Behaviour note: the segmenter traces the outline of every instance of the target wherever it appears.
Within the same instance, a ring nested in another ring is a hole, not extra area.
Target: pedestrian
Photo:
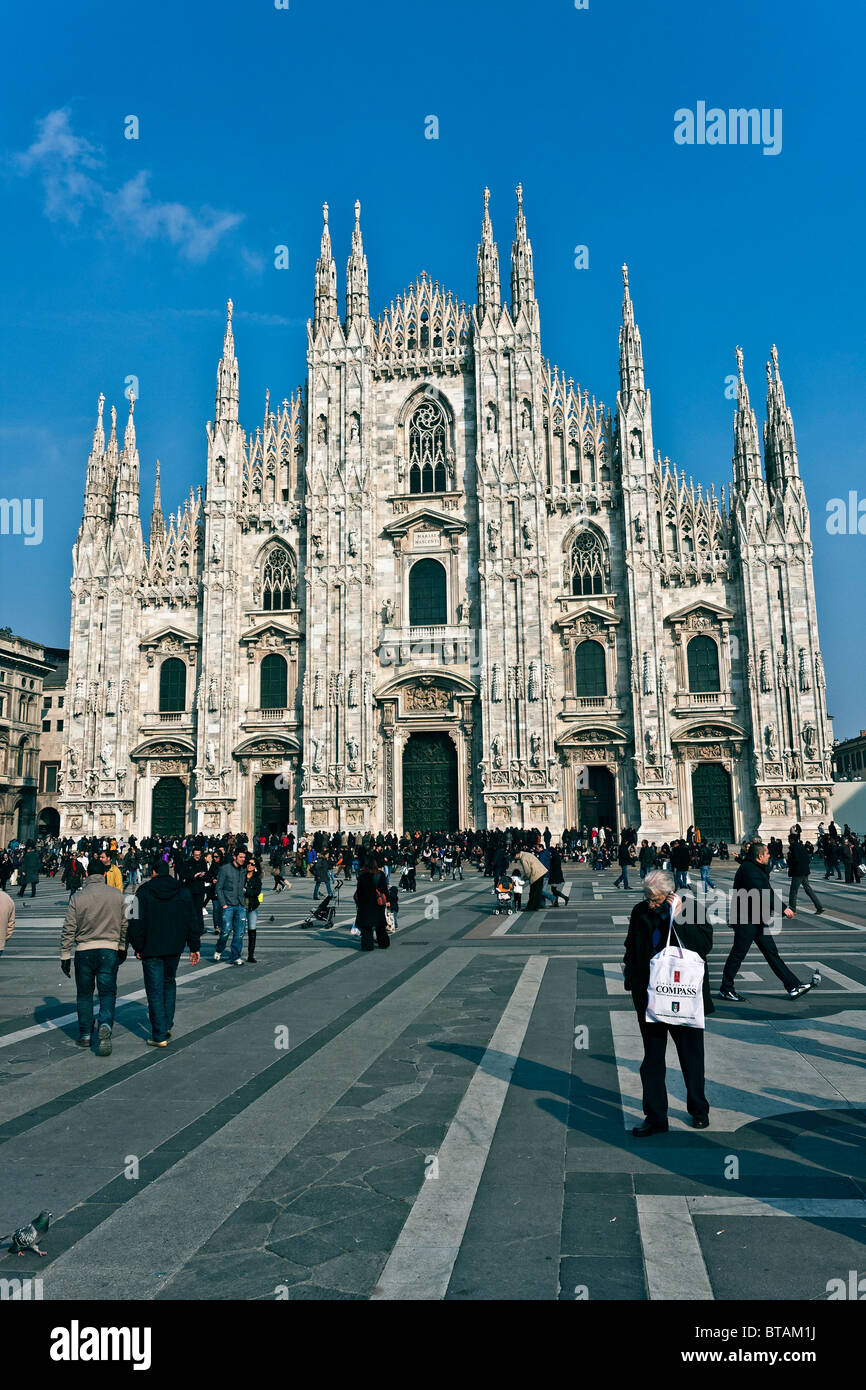
[[[697,953],[705,962],[702,990],[705,1015],[715,1012],[708,981],[707,958],[712,948],[712,927],[705,922],[681,922],[676,920],[681,901],[674,891],[673,877],[667,872],[655,870],[646,874],[643,885],[644,898],[632,908],[626,942],[623,968],[625,988],[631,993],[643,1041],[644,1055],[640,1068],[643,1096],[644,1124],[631,1130],[634,1137],[641,1138],[668,1131],[668,1101],[665,1083],[667,1035],[672,1035],[686,1088],[688,1109],[694,1128],[703,1129],[709,1127],[709,1104],[705,1094],[704,1028],[646,1021],[651,960],[674,934],[683,948]]]
[[[388,903],[386,882],[375,855],[368,855],[358,875],[354,899],[357,906],[356,927],[360,931],[362,951],[374,951],[374,933],[376,943],[382,950],[390,946],[385,915],[385,909]]]
[[[654,846],[650,845],[647,839],[643,839],[641,843],[638,859],[641,880],[644,880],[647,874],[658,866],[657,854]]]
[[[812,988],[811,984],[802,984],[780,956],[773,937],[768,930],[776,907],[781,906],[772,889],[768,872],[769,854],[768,845],[754,838],[734,878],[730,918],[730,924],[734,930],[734,942],[724,966],[719,998],[740,1003],[744,997],[735,991],[735,977],[753,943],[758,947],[773,972],[780,979],[790,998],[797,998]],[[794,913],[789,906],[782,910],[785,917],[793,917]]]
[[[811,856],[799,836],[791,840],[787,857],[788,875],[790,879],[790,885],[788,907],[796,913],[798,892],[801,887],[815,907],[815,915],[820,915],[825,910],[809,883]]]
[[[323,849],[317,856],[312,866],[312,871],[315,881],[315,885],[312,898],[316,900],[319,896],[320,890],[324,887],[326,896],[330,896],[333,892],[333,869],[327,849]]]
[[[529,885],[529,896],[527,904],[527,911],[538,910],[541,904],[541,897],[545,879],[548,869],[533,852],[532,854],[527,846],[522,851],[517,854],[512,865],[508,869],[508,874],[513,880],[515,872],[526,880]]]
[[[99,997],[98,1034],[98,1056],[110,1056],[112,1049],[111,1040],[115,1013],[118,967],[127,958],[127,923],[123,895],[105,882],[105,866],[99,855],[90,858],[87,882],[70,897],[61,933],[61,971],[69,978],[71,974],[73,948],[79,1035],[77,1045],[83,1049],[91,1047],[94,1023],[93,1010],[93,992],[95,986]]]
[[[15,917],[15,906],[12,897],[0,888],[0,957],[2,957],[6,944],[14,929]]]
[[[620,873],[614,882],[614,887],[619,887],[621,883],[624,890],[629,890],[628,869],[632,856],[632,847],[624,834],[620,839],[617,856]]]
[[[558,906],[558,900],[562,899],[563,903],[567,905],[569,900],[569,894],[564,893],[565,879],[560,848],[554,847],[550,849],[550,862],[548,874],[548,884],[554,898],[553,906]]]
[[[246,876],[244,886],[244,900],[247,918],[248,952],[247,959],[248,963],[257,963],[255,952],[257,935],[257,918],[259,907],[263,897],[262,886],[262,877],[259,863],[251,857],[246,866]]]
[[[705,893],[710,889],[714,889],[715,885],[709,875],[709,872],[713,857],[713,848],[709,841],[705,841],[700,845],[699,852],[699,864],[701,879]]]
[[[104,868],[106,884],[122,894],[123,891],[123,880],[121,872],[116,862],[116,856],[108,850],[101,850],[97,856]]]
[[[180,880],[189,890],[194,906],[199,914],[201,920],[207,891],[207,881],[208,867],[202,849],[198,846],[194,846],[191,857],[182,868]]]
[[[24,854],[19,869],[19,880],[20,886],[18,896],[24,898],[25,889],[29,884],[31,891],[31,899],[35,898],[37,885],[41,868],[41,860],[33,841],[27,841]]]
[[[170,875],[168,862],[160,857],[153,864],[152,877],[141,885],[136,894],[137,914],[129,923],[129,939],[137,958],[141,960],[152,1036],[145,1040],[148,1046],[165,1047],[172,1036],[176,1001],[176,975],[182,953],[188,946],[191,966],[197,965],[200,959],[201,919],[188,888]]]
[[[230,863],[224,863],[219,870],[216,887],[217,899],[220,910],[220,931],[213,960],[220,961],[230,933],[232,938],[228,963],[234,965],[244,965],[242,954],[246,915],[244,900],[247,852],[241,848],[236,850]]]
[[[673,842],[670,852],[670,863],[674,876],[674,884],[675,890],[685,889],[687,885],[688,871],[691,859],[690,844],[686,841],[678,839]]]

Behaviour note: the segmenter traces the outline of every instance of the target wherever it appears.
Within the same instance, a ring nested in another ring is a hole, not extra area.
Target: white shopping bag
[[[698,953],[684,948],[680,945],[670,945],[673,931],[673,908],[672,904],[670,926],[666,945],[651,959],[646,1021],[704,1029],[705,1025],[703,997],[705,962]]]

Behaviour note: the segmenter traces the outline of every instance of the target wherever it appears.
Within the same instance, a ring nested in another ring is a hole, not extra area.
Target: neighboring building
[[[729,495],[690,482],[656,452],[641,344],[625,270],[615,413],[545,361],[522,196],[518,189],[509,307],[504,305],[486,190],[474,308],[459,302],[424,274],[373,321],[357,203],[342,320],[327,215],[316,270],[305,387],[248,434],[241,428],[231,300],[217,380],[215,420],[207,426],[207,481],[165,525],[157,482],[147,547],[142,536],[133,401],[121,447],[114,412],[106,444],[101,397],[73,566],[63,830],[248,830],[297,821],[304,827],[394,829],[630,822],[659,840],[697,823],[709,837],[813,827],[829,813],[832,738],[816,615],[808,511],[775,348],[769,365],[763,462],[739,350],[733,481]]]
[[[6,846],[15,838],[24,841],[37,835],[37,794],[43,684],[53,671],[44,646],[12,634],[11,628],[0,629],[0,845]]]
[[[60,817],[58,806],[61,790],[61,772],[66,716],[66,689],[69,652],[65,649],[45,647],[45,659],[55,667],[44,679],[39,750],[39,771],[36,807],[37,813],[37,828],[39,833],[54,836],[59,833]]]
[[[834,782],[866,780],[866,730],[860,730],[859,735],[848,739],[835,741],[832,752]]]

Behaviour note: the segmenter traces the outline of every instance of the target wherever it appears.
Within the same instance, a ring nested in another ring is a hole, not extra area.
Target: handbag
[[[650,961],[650,973],[647,1004],[646,1021],[703,1029],[705,1025],[703,995],[703,985],[706,963],[699,953],[686,949],[679,944],[671,946],[671,937],[674,931],[672,903],[669,930],[666,944]]]

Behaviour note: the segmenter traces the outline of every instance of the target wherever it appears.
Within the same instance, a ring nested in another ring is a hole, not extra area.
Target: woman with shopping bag
[[[644,1045],[644,1057],[640,1069],[643,1093],[644,1124],[633,1129],[633,1136],[641,1138],[668,1131],[668,1103],[665,1082],[665,1057],[669,1033],[673,1038],[687,1091],[687,1104],[694,1128],[703,1129],[709,1126],[709,1107],[705,1093],[704,1062],[704,1023],[706,1015],[714,1012],[706,962],[713,945],[711,925],[676,920],[682,901],[675,893],[672,875],[663,871],[648,872],[643,883],[644,900],[633,907],[625,944],[624,983],[633,1000]]]

